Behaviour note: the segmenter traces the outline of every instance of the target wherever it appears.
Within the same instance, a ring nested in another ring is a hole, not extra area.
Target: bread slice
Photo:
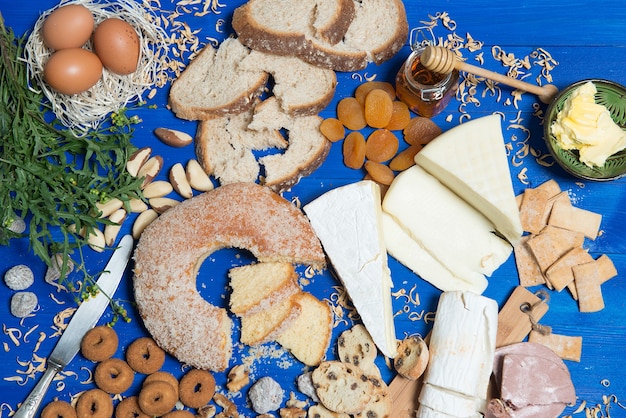
[[[238,25],[251,25],[244,32],[258,32],[260,36],[265,36],[268,42],[275,42],[280,39],[283,43],[282,49],[286,50],[302,45],[307,38],[316,38],[323,39],[331,44],[335,44],[342,40],[354,16],[355,10],[353,0],[321,0],[305,1],[279,0],[250,0],[235,13],[233,20]],[[240,19],[243,10],[255,19],[244,18]],[[259,39],[260,43],[264,39]]]
[[[241,330],[240,341],[245,344],[252,346],[257,345],[274,340],[279,335],[286,329],[301,315],[302,307],[296,294],[278,301],[267,308],[258,312],[241,317]]]
[[[289,263],[269,262],[271,263],[258,263],[237,267],[230,270],[228,274],[230,281],[231,291],[229,305],[231,312],[238,316],[242,316],[252,314],[268,308],[272,305],[295,294],[301,290],[298,283],[298,276],[293,265]]]
[[[243,71],[254,71],[261,69],[271,74],[273,78],[272,92],[278,101],[282,110],[290,115],[299,116],[315,115],[325,108],[330,102],[334,95],[337,81],[335,72],[331,70],[312,65],[295,56],[283,56],[256,51],[252,51],[240,64],[238,68]]]
[[[287,147],[287,142],[277,130],[252,131],[247,128],[252,119],[253,107],[246,112],[199,121],[194,143],[197,158],[206,173],[218,179],[221,184],[227,184],[241,182],[256,182],[261,169],[253,151],[274,148],[283,149]]]
[[[242,43],[255,50],[281,55],[295,55],[306,61],[315,65],[340,71],[355,71],[365,68],[369,62],[380,63],[387,60],[397,53],[407,40],[408,32],[408,23],[404,6],[402,0],[354,0],[354,16],[341,41],[334,43],[311,31],[312,19],[309,13],[298,19],[287,20],[285,9],[295,9],[292,2],[285,0],[250,0],[235,10],[232,23],[233,27]],[[275,14],[282,17],[275,19]]]
[[[308,292],[301,292],[293,296],[301,308],[301,313],[292,324],[276,337],[276,341],[282,346],[289,351],[299,360],[309,366],[315,366],[320,364],[325,357],[330,341],[332,335],[333,321],[333,315],[330,307],[327,303],[320,300]]]
[[[248,110],[253,106],[255,98],[259,97],[264,90],[269,77],[267,73],[261,69],[252,69],[248,71],[236,71],[238,65],[251,51],[234,38],[227,38],[217,49],[209,44],[195,57],[179,77],[173,82],[169,95],[169,104],[178,118],[189,120],[203,120],[218,116],[241,113]]]
[[[263,184],[277,192],[287,190],[297,183],[301,178],[310,174],[318,168],[326,159],[330,151],[331,143],[321,133],[319,129],[322,119],[318,116],[295,117],[287,114],[282,111],[275,97],[270,97],[256,107],[254,113],[252,122],[248,125],[249,129],[261,132],[285,129],[288,133],[288,145],[285,152],[263,156],[259,159],[259,163],[264,167],[265,172]]]

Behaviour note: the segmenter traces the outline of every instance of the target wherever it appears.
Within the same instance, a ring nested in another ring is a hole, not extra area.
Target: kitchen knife
[[[52,352],[47,360],[47,368],[40,380],[27,398],[13,416],[15,418],[27,418],[34,417],[49,386],[56,374],[62,370],[74,357],[78,353],[81,341],[86,332],[94,327],[109,303],[119,284],[128,263],[133,246],[133,240],[130,235],[126,235],[121,240],[100,277],[96,283],[99,290],[96,296],[90,298],[79,306]]]

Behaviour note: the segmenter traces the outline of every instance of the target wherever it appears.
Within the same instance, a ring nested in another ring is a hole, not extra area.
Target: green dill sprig
[[[93,231],[109,222],[100,218],[96,204],[115,198],[127,202],[133,198],[141,198],[140,186],[142,179],[133,177],[125,170],[126,162],[136,148],[132,145],[133,125],[141,121],[136,116],[128,117],[124,109],[112,114],[98,129],[77,135],[50,117],[50,108],[41,92],[32,88],[27,66],[22,58],[26,37],[17,38],[11,29],[7,29],[0,13],[0,245],[9,245],[11,238],[22,236],[6,228],[17,216],[26,219],[28,226],[26,234],[33,253],[51,267],[54,254],[62,254],[62,279],[71,260],[84,277],[79,286],[65,286],[79,292],[78,301],[92,294],[95,279],[85,268],[82,251]]]

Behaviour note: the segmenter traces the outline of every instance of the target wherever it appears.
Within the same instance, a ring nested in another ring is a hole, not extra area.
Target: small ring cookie
[[[142,411],[147,414],[153,416],[155,415],[160,416],[170,412],[175,406],[178,399],[171,385],[164,381],[153,381],[143,386],[138,396],[138,404]]]
[[[182,403],[191,408],[199,408],[209,403],[215,393],[215,380],[212,374],[205,370],[193,369],[181,378],[179,385],[179,396]]]
[[[75,409],[69,402],[57,400],[50,403],[43,409],[41,414],[41,418],[76,418],[77,414]]]
[[[134,341],[127,347],[126,354],[126,360],[132,369],[139,373],[148,374],[156,372],[163,366],[165,359],[165,354],[164,350],[160,348],[152,338],[148,337],[143,337]]]
[[[129,389],[133,382],[134,378],[134,373],[130,366],[123,360],[115,358],[111,358],[102,362],[97,365],[94,374],[94,379],[97,386],[104,391],[111,394],[120,394]]]
[[[86,333],[81,341],[81,354],[87,359],[93,361],[100,362],[112,357],[115,353],[118,347],[119,340],[116,331],[108,326],[98,326],[93,328]]]
[[[114,412],[113,401],[109,394],[100,389],[92,389],[83,393],[78,400],[76,406],[76,412],[78,417],[85,418],[111,418]]]

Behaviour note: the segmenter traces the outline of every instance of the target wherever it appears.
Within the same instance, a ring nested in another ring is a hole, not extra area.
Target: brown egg
[[[97,83],[102,75],[102,64],[99,58],[93,53],[87,50],[80,48],[61,49],[52,54],[44,68],[44,79],[54,90],[67,95],[77,94],[87,90]]]
[[[54,50],[59,50],[69,48],[78,48],[84,45],[90,37],[94,28],[94,19],[91,11],[84,6],[77,4],[71,4],[59,8],[52,12],[44,21],[42,27],[42,37],[45,45]]]
[[[93,44],[94,50],[106,68],[110,71],[117,74],[124,75],[131,74],[137,69],[140,51],[139,37],[133,27],[123,20],[116,18],[110,18],[101,22],[96,28],[93,39]]]

